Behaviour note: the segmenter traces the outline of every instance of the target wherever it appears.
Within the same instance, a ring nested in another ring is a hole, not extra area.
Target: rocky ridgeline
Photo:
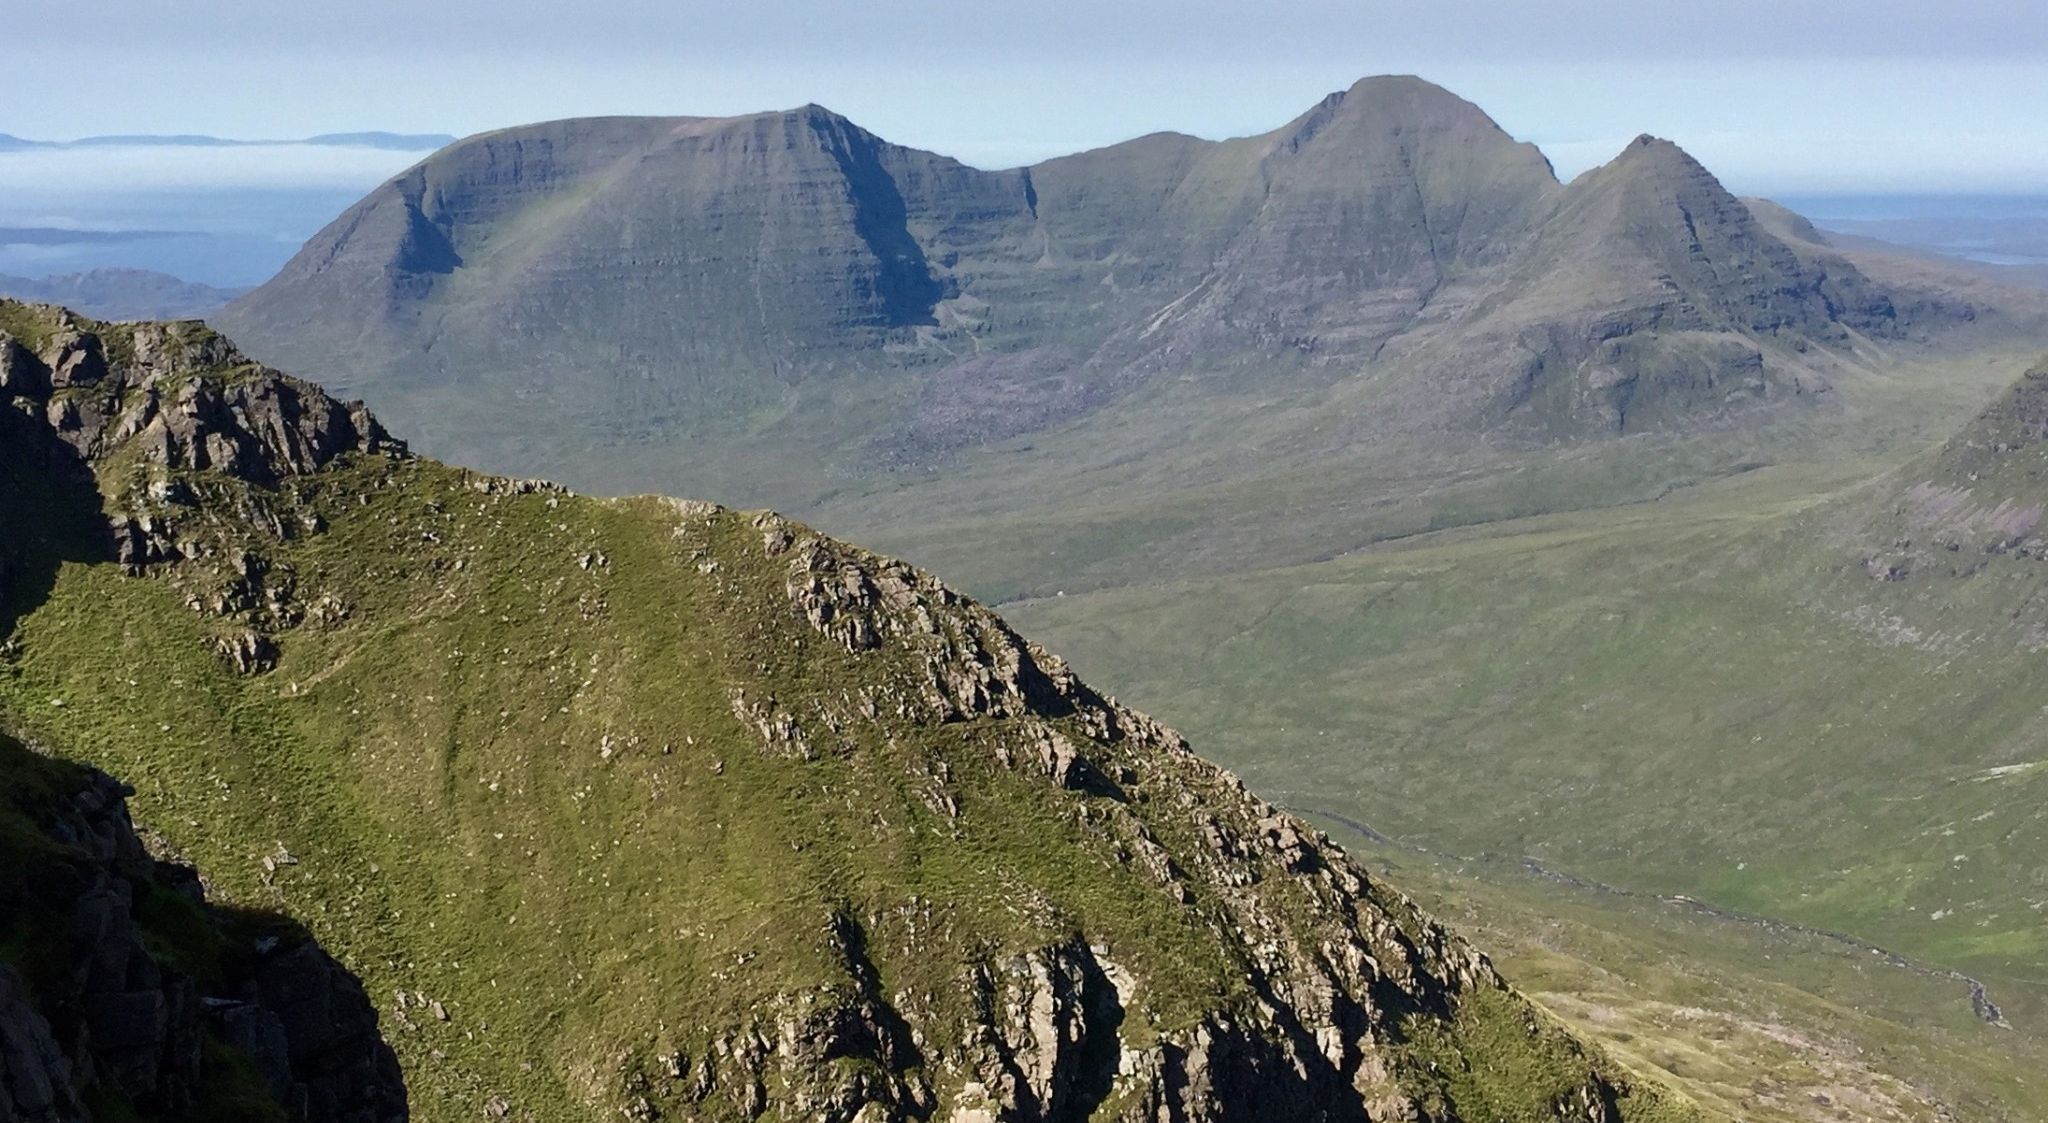
[[[234,920],[208,908],[195,871],[151,859],[128,819],[125,787],[104,774],[80,769],[73,789],[28,812],[44,838],[25,853],[8,855],[22,869],[0,906],[8,918],[1,926],[27,947],[21,968],[0,963],[0,1119],[25,1123],[83,1123],[115,1096],[152,1117],[173,1118],[198,1106],[229,1103],[221,1083],[238,1075],[217,1055],[225,1045],[254,1069],[254,1080],[292,1119],[320,1123],[389,1123],[407,1118],[405,1091],[395,1059],[378,1034],[376,1014],[358,981],[309,938]],[[168,944],[215,961],[215,977],[201,979],[157,950]],[[7,741],[3,766],[18,782],[32,766],[27,751]]]
[[[130,568],[183,560],[202,561],[205,580],[187,593],[194,610],[236,624],[216,638],[220,656],[244,673],[260,673],[276,664],[276,634],[337,606],[297,604],[293,574],[272,564],[258,544],[319,528],[274,484],[317,471],[349,453],[406,453],[360,403],[336,401],[318,387],[252,362],[223,337],[195,321],[105,325],[60,308],[0,301],[0,405],[11,407],[17,454],[106,495],[107,552]]]
[[[1258,799],[1166,728],[1089,690],[1068,668],[926,573],[819,536],[782,518],[677,502],[676,547],[773,649],[805,651],[803,677],[737,676],[730,709],[767,759],[798,769],[837,753],[890,752],[939,728],[959,731],[967,752],[903,749],[912,789],[940,821],[966,831],[999,794],[1035,784],[1076,832],[1046,838],[1072,876],[1158,905],[1215,979],[1213,994],[1186,985],[1175,957],[1130,930],[1111,940],[1068,917],[1057,888],[1014,877],[989,883],[1020,919],[956,945],[943,906],[916,895],[823,905],[829,920],[816,935],[829,981],[798,987],[703,1026],[686,1051],[623,1055],[612,1090],[579,1093],[595,1112],[637,1120],[811,1119],[844,1122],[1044,1123],[1084,1117],[1158,1123],[1363,1119],[1454,1120],[1481,1109],[1581,1123],[1675,1115],[1507,988],[1485,958],[1370,877],[1318,832]],[[103,559],[164,580],[220,626],[221,655],[241,671],[262,672],[277,656],[272,636],[309,620],[347,621],[350,607],[298,588],[292,540],[322,532],[368,496],[337,491],[314,502],[308,476],[356,453],[404,453],[362,410],[251,363],[197,324],[118,327],[21,315],[0,324],[44,328],[2,341],[6,395],[55,463],[84,471],[111,537]],[[129,1033],[158,1064],[97,1059],[48,1001],[92,1008],[94,990],[63,991],[7,1023],[23,1071],[56,1074],[11,1093],[48,1119],[68,1119],[81,1084],[132,1069],[136,1097],[194,1098],[192,1050],[207,1028],[256,1059],[262,1078],[309,1119],[381,1120],[404,1108],[361,990],[311,945],[234,947],[220,989],[130,955],[112,986],[164,1034]],[[943,994],[891,990],[881,963],[959,963]],[[95,788],[122,826],[70,829],[119,839],[108,853],[146,864],[114,796]],[[470,1101],[488,1118],[541,1118],[502,1088]],[[470,488],[510,500],[544,490],[539,484],[469,480]],[[107,885],[172,876],[152,865],[107,874]],[[392,1019],[445,1012],[416,991]],[[402,487],[404,473],[368,473],[347,486]],[[91,959],[104,942],[42,941]],[[574,565],[609,573],[605,553],[583,552]],[[170,890],[198,900],[189,876]],[[620,1041],[652,1027],[616,1026]],[[552,493],[534,502],[591,503]]]
[[[318,388],[252,362],[224,338],[194,321],[105,326],[62,309],[13,305],[42,320],[42,339],[28,340],[0,331],[0,397],[28,414],[40,410],[51,431],[86,460],[102,459],[121,449],[135,449],[145,458],[172,468],[214,468],[244,479],[267,481],[315,470],[349,451],[403,450],[359,403],[339,403]]]
[[[1578,1076],[1545,1107],[1558,1120],[1619,1120],[1629,1088],[1507,988],[1486,958],[1370,878],[1324,836],[1248,793],[1234,776],[1200,760],[1175,733],[1088,690],[1062,662],[1023,640],[992,613],[914,568],[828,540],[775,515],[753,516],[766,555],[785,563],[790,606],[818,631],[874,667],[876,673],[845,699],[735,699],[735,713],[760,733],[764,752],[814,759],[855,723],[980,724],[998,764],[1081,794],[1091,830],[1114,840],[1115,858],[1205,923],[1206,937],[1243,965],[1247,997],[1220,1002],[1190,1028],[1147,1039],[1136,1033],[1150,983],[1084,935],[972,964],[957,981],[973,1012],[966,1025],[943,1024],[926,996],[884,993],[866,950],[869,938],[929,930],[932,917],[838,916],[822,938],[845,968],[845,986],[796,994],[718,1039],[703,1057],[675,1054],[627,1080],[629,1118],[808,1118],[866,1123],[929,1118],[942,1103],[952,1123],[1111,1117],[1135,1123],[1269,1119],[1451,1119],[1456,1111],[1434,1066],[1418,1062],[1400,1044],[1417,1022],[1449,1024],[1477,997],[1511,1007],[1519,1035],[1569,1056]],[[925,801],[937,813],[959,816],[966,783],[940,762],[926,778]],[[701,504],[682,508],[694,520],[736,517]]]

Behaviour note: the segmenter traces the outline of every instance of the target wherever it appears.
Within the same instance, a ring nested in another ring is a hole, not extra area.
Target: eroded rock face
[[[94,1087],[153,1115],[171,1116],[209,1102],[222,1075],[220,1049],[241,1050],[289,1118],[316,1123],[393,1123],[407,1118],[405,1090],[394,1057],[379,1036],[375,1011],[355,978],[306,936],[254,930],[208,909],[195,872],[151,859],[127,817],[124,786],[101,773],[80,770],[77,789],[37,809],[49,849],[6,855],[28,872],[0,901],[31,952],[22,966],[0,964],[0,1119],[52,1123],[90,1120],[84,1092]],[[204,946],[219,953],[219,977],[209,982],[150,948],[173,944],[189,952]],[[28,752],[8,741],[0,766],[17,773]]]
[[[751,1118],[759,1114],[854,1123],[933,1119],[957,1123],[1039,1123],[1088,1118],[1157,1123],[1459,1118],[1455,1091],[1404,1040],[1455,1023],[1471,1002],[1496,1003],[1575,1073],[1544,1108],[1554,1119],[1590,1122],[1618,1119],[1627,1088],[1514,996],[1484,957],[1368,876],[1316,830],[1250,795],[1234,777],[1198,759],[1175,733],[1090,691],[1060,661],[1018,637],[997,616],[912,567],[847,547],[771,514],[753,519],[765,557],[782,566],[791,611],[811,628],[877,669],[842,705],[735,699],[735,712],[769,757],[788,757],[799,728],[837,733],[863,721],[973,729],[998,766],[1078,795],[1091,830],[1114,841],[1114,856],[1201,925],[1203,942],[1228,950],[1246,984],[1188,1022],[1162,1027],[1147,980],[1084,931],[1031,949],[994,951],[961,967],[955,993],[971,996],[964,1025],[925,995],[884,993],[865,952],[870,927],[899,949],[936,922],[908,903],[906,916],[837,917],[824,943],[844,965],[844,985],[790,994],[695,1057],[677,1054],[626,1081],[629,1118]],[[935,766],[922,798],[937,814],[961,815],[951,770]],[[806,752],[831,752],[833,737],[817,737]],[[1040,906],[1020,887],[1023,914]]]
[[[38,329],[36,345],[0,330],[0,401],[20,415],[4,417],[46,466],[91,481],[85,486],[104,492],[105,548],[130,571],[172,562],[200,561],[213,580],[187,595],[195,610],[233,625],[215,639],[222,661],[243,675],[264,674],[277,664],[277,636],[301,624],[309,609],[298,602],[295,574],[274,565],[242,532],[254,527],[277,541],[314,530],[281,483],[319,471],[352,454],[408,455],[360,403],[337,401],[319,388],[252,362],[224,338],[195,322],[104,325],[61,309],[0,302]],[[206,473],[208,482],[195,491],[193,474]]]
[[[125,348],[113,354],[94,323],[62,310],[45,310],[58,326],[39,349],[0,331],[0,396],[25,412],[38,412],[57,435],[86,459],[99,459],[119,449],[138,448],[146,459],[173,468],[214,468],[250,481],[271,481],[316,470],[349,452],[399,452],[403,449],[360,404],[336,401],[319,388],[254,363],[217,334],[195,323],[152,323],[120,327]]]

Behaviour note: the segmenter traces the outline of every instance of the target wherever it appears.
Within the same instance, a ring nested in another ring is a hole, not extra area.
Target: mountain
[[[138,269],[105,268],[70,274],[49,276],[40,280],[0,275],[0,296],[26,301],[64,305],[100,318],[122,320],[196,318],[212,314],[247,289],[218,287],[187,281],[164,273]]]
[[[1826,377],[1778,351],[1782,339],[1801,347],[1845,347],[1854,336],[1884,341],[1902,327],[1890,297],[1846,263],[1832,272],[1800,257],[1791,245],[1772,235],[1696,161],[1670,142],[1643,135],[1614,160],[1569,184],[1531,245],[1508,265],[1509,280],[1462,329],[1463,357],[1500,347],[1524,351],[1524,365],[1502,404],[1508,417],[1521,413],[1568,432],[1589,424],[1618,433],[1685,424],[1734,408],[1829,392]]]
[[[0,1118],[28,1123],[67,1123],[91,1119],[171,1118],[384,1123],[406,1119],[405,1092],[395,1058],[378,1035],[376,1013],[358,981],[288,920],[209,907],[196,870],[150,858],[124,807],[129,790],[103,773],[45,758],[0,732],[0,770],[8,778],[0,806],[0,1058]]]
[[[218,895],[299,919],[377,994],[418,1118],[955,1119],[1689,1119],[1693,1108],[1613,1067],[1519,997],[1480,955],[1300,822],[1260,801],[1163,727],[1097,694],[992,614],[913,568],[833,541],[779,517],[668,499],[592,500],[543,484],[476,475],[412,456],[362,410],[256,363],[198,324],[104,324],[50,308],[0,302],[5,601],[0,708],[23,733],[134,777],[138,811],[167,844],[204,862]]]
[[[1405,454],[1397,445],[1469,451],[1820,416],[1861,389],[1882,350],[1972,324],[1980,310],[1876,285],[1844,257],[1801,256],[1677,147],[1646,139],[1570,185],[1472,104],[1415,77],[1368,78],[1269,134],[1218,142],[1165,133],[1016,170],[984,171],[884,141],[820,107],[734,118],[597,118],[484,133],[451,146],[380,187],[321,232],[272,280],[227,308],[220,321],[261,353],[369,397],[432,448],[505,470],[546,471],[611,491],[685,484],[731,498],[813,508],[834,495],[979,465],[1019,486],[996,502],[1027,508],[1050,487],[1073,495],[1095,463],[1041,447],[1067,443],[1117,449],[1193,478]],[[1222,466],[1237,450],[1192,436],[1235,428],[1278,450]]]

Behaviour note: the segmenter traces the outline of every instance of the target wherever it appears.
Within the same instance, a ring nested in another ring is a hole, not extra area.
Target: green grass
[[[1332,831],[1419,894],[1424,903],[1480,937],[1522,988],[1635,1070],[1656,1075],[1720,1115],[1763,1122],[1970,1119],[2023,1123],[2048,1113],[2048,1086],[2037,1078],[2048,1061],[2048,1045],[2039,1034],[1993,1027],[1970,1016],[1960,982],[1875,959],[1862,948],[1781,926],[1717,917],[1683,905],[1540,880],[1510,863],[1454,862],[1378,846],[1333,821]]]
[[[1629,508],[1548,516],[1420,536],[1320,564],[1014,604],[1005,609],[1023,628],[1135,705],[1170,717],[1277,803],[1363,822],[1406,843],[1477,858],[1535,858],[1552,868],[1641,891],[1688,894],[1719,906],[1859,937],[1927,963],[1981,977],[2023,1037],[2038,1042],[2048,1015],[2048,879],[2037,858],[2048,845],[2039,771],[1988,771],[2046,756],[2039,660],[2015,655],[2009,615],[2038,576],[2010,557],[1952,588],[1869,582],[1836,524],[1844,473],[1786,468],[1760,472]],[[1886,599],[1924,628],[1991,636],[1963,649],[1884,642],[1856,612]],[[1935,1008],[1899,1014],[1904,1029],[1970,1019],[1966,991],[1954,984]],[[1822,974],[1804,984],[1825,998],[1834,981]]]
[[[747,515],[688,513],[661,499],[602,502],[546,494],[481,494],[467,474],[428,463],[369,458],[261,494],[196,475],[187,482],[212,508],[317,515],[323,532],[280,540],[248,537],[231,519],[198,532],[223,537],[199,560],[137,579],[109,565],[67,561],[12,635],[0,693],[21,727],[51,744],[88,746],[91,759],[136,786],[135,813],[204,870],[220,900],[299,919],[377,995],[420,1119],[472,1118],[493,1094],[546,1118],[610,1111],[672,1052],[705,1058],[728,1033],[773,1023],[799,994],[856,1000],[828,929],[844,916],[861,924],[881,989],[928,1026],[964,1025],[972,998],[959,984],[973,963],[1077,938],[1105,945],[1143,985],[1122,1036],[1134,1048],[1248,1000],[1243,963],[1216,932],[1215,901],[1181,905],[1119,859],[1120,837],[1086,798],[997,762],[1019,738],[1015,721],[837,723],[856,696],[915,697],[920,671],[905,655],[851,655],[811,627],[789,603],[787,561],[768,557]],[[268,675],[238,677],[209,645],[258,617],[194,612],[237,574],[233,546],[260,552],[269,581],[310,607],[304,623],[278,633],[282,660]],[[1488,1105],[1535,1104],[1535,1090],[1568,1077],[1545,1052],[1493,1054],[1482,1010],[1438,1035],[1436,1048],[1472,1051],[1501,1074]],[[789,709],[811,733],[816,760],[778,756],[734,716],[739,692]],[[1328,921],[1309,891],[1278,880],[1263,892],[1307,934]],[[1187,819],[1147,814],[1158,842],[1179,855],[1205,846]],[[451,1017],[396,1016],[387,997],[400,990],[439,1001]],[[957,818],[936,811],[927,794],[938,775],[958,800]],[[1482,1094],[1452,1083],[1446,1103]]]

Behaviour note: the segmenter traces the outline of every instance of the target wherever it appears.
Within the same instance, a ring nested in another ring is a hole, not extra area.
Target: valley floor
[[[1265,795],[1319,821],[1497,951],[1511,976],[1569,1020],[1735,1118],[2034,1120],[2048,1111],[2048,885],[2038,855],[2048,852],[2043,671],[1997,638],[2001,619],[1954,619],[1934,638],[1887,633],[1879,599],[1833,577],[1818,515],[1913,453],[1946,423],[1932,417],[1862,451],[1749,467],[1628,505],[1502,519],[1390,538],[1318,562],[1014,599],[1002,608],[1011,621],[1127,702],[1167,720]],[[1983,391],[1966,373],[1953,390],[1959,404]],[[997,585],[1015,562],[990,564]]]
[[[1507,863],[1456,862],[1373,842],[1331,821],[1330,830],[1359,856],[1387,870],[1439,916],[1475,934],[1523,991],[1640,1071],[1661,1076],[1711,1110],[1752,1123],[1842,1123],[1971,1120],[2023,1123],[2048,1117],[2048,1040],[2035,1024],[1994,1025],[1973,1014],[1967,984],[1933,970],[1904,967],[1859,945],[1766,921],[1718,917],[1683,903],[1561,883]]]

